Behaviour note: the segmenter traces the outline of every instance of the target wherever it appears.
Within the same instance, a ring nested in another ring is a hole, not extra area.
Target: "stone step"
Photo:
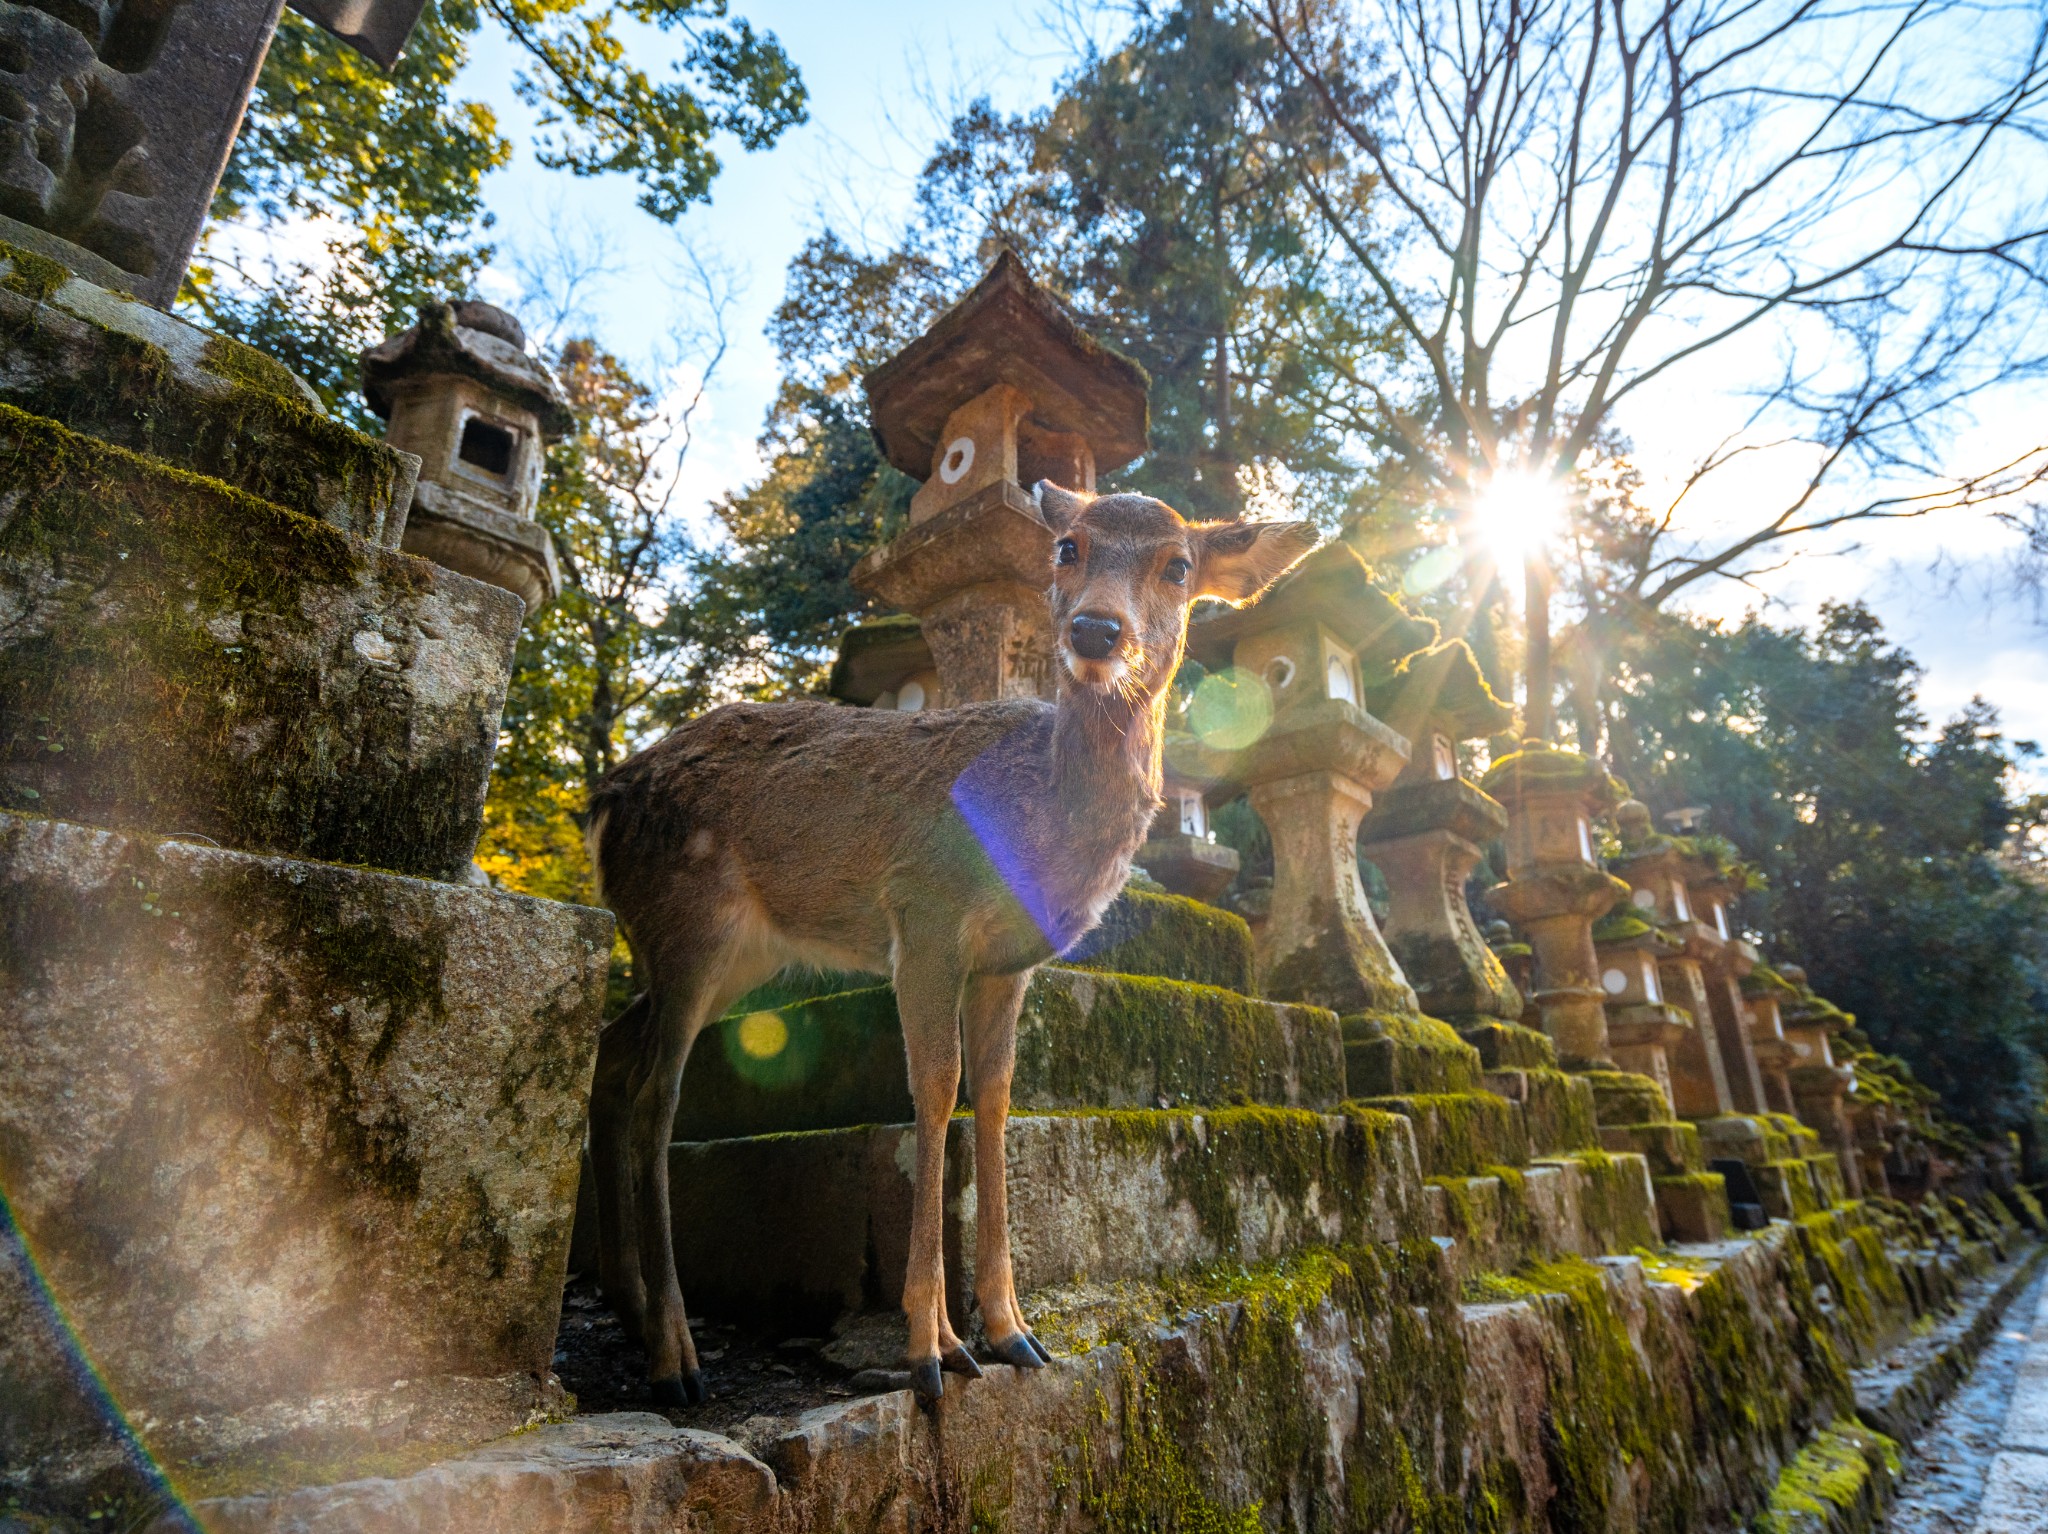
[[[1429,1235],[1427,1207],[1410,1127],[1400,1116],[1353,1108],[1334,1114],[1269,1108],[1021,1114],[1010,1118],[1005,1149],[1013,1266],[1021,1293],[1086,1280],[1152,1279],[1213,1264],[1267,1262],[1309,1246],[1414,1239]],[[670,1193],[681,1283],[691,1310],[818,1336],[855,1313],[893,1310],[899,1302],[907,1251],[914,1130],[906,1124],[676,1144],[669,1154]],[[948,1142],[945,1251],[950,1313],[964,1326],[973,1285],[976,1209],[971,1115],[954,1118]]]
[[[1343,1096],[1342,1048],[1335,1014],[1317,1008],[1256,1000],[1217,987],[1048,966],[1033,976],[1020,1016],[1012,1105],[1022,1111],[1085,1108],[1146,1108],[1257,1103],[1318,1110],[1334,1108]],[[726,1017],[699,1037],[685,1070],[674,1138],[698,1141],[907,1121],[914,1116],[893,990],[874,986]]]
[[[1496,1167],[1521,1168],[1531,1160],[1530,1136],[1521,1106],[1487,1091],[1427,1094],[1417,1093],[1355,1100],[1358,1106],[1402,1115],[1412,1120],[1420,1163],[1426,1177],[1465,1177],[1486,1174]]]
[[[1198,900],[1162,892],[1126,888],[1110,905],[1097,925],[1061,958],[1070,967],[1187,982],[1256,995],[1253,934],[1243,917]]]
[[[516,597],[268,502],[0,405],[0,614],[0,808],[208,840],[227,847],[453,879],[466,869],[476,842],[522,607]]]
[[[1480,1085],[1483,1069],[1479,1052],[1463,1040],[1450,1025],[1425,1016],[1358,1012],[1339,1019],[1344,1041],[1347,1095],[1360,1098],[1409,1093],[1453,1093],[1473,1090]]]
[[[1637,1155],[1612,1156],[1596,1151],[1573,1156],[1540,1159],[1520,1169],[1500,1168],[1485,1176],[1429,1179],[1428,1190],[1434,1234],[1450,1239],[1449,1258],[1461,1280],[1483,1272],[1511,1272],[1531,1261],[1622,1254],[1660,1244],[1658,1211],[1645,1162]]]
[[[609,914],[491,890],[185,844],[0,813],[0,1223],[0,1467],[104,1463],[110,1433],[135,1433],[145,1454],[187,1459],[213,1448],[288,1441],[298,1455],[318,1422],[365,1436],[382,1416],[509,1413],[492,1432],[524,1421],[549,1368],[612,934]],[[103,1420],[109,1398],[77,1366],[77,1338],[126,1419]]]
[[[1558,1063],[1553,1042],[1539,1030],[1504,1021],[1492,1021],[1460,1029],[1460,1037],[1479,1050],[1485,1070],[1528,1069],[1555,1069]]]
[[[385,548],[398,548],[418,469],[418,460],[326,416],[310,392],[280,364],[255,350],[53,268],[50,264],[0,243],[0,401],[335,526]]]
[[[1540,1156],[1597,1148],[1600,1144],[1592,1086],[1578,1076],[1552,1068],[1492,1069],[1482,1078],[1485,1089],[1522,1107],[1533,1153]]]

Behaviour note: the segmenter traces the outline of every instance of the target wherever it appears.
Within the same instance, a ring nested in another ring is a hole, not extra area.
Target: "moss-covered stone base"
[[[1336,1017],[1321,1009],[1261,1001],[1209,986],[1048,966],[1033,977],[1020,1015],[1012,1104],[1022,1110],[1251,1104],[1330,1109],[1342,1098],[1343,1058]],[[686,1067],[674,1138],[703,1140],[908,1121],[913,1117],[902,1036],[892,989],[853,976],[861,988],[780,1004],[768,987],[699,1036]],[[834,980],[794,976],[783,984],[799,992]]]
[[[545,1376],[553,1349],[612,929],[608,914],[489,890],[167,842],[0,813],[0,1359],[0,1467],[55,1481],[122,1459],[125,1432],[157,1459],[189,1468],[271,1445],[308,1456],[374,1429],[388,1447],[475,1404],[493,1433],[523,1420],[517,1396],[469,1389],[499,1375]]]
[[[517,598],[211,480],[175,470],[0,403],[0,583],[9,616],[0,627],[0,808],[159,833],[195,835],[225,846],[453,879],[466,869],[476,842],[521,609]]]
[[[1460,1028],[1460,1036],[1479,1050],[1486,1070],[1556,1068],[1557,1058],[1553,1042],[1541,1031],[1516,1024],[1489,1019]]]
[[[1819,1432],[1779,1476],[1766,1509],[1751,1524],[1752,1534],[1869,1534],[1881,1527],[1894,1483],[1904,1465],[1897,1442],[1845,1418]]]
[[[1523,1110],[1533,1152],[1540,1155],[1595,1148],[1600,1144],[1592,1087],[1579,1076],[1554,1069],[1529,1068],[1488,1071],[1484,1079],[1485,1089],[1520,1104]]]
[[[1016,1115],[1006,1139],[1010,1233],[1017,1284],[1024,1291],[1079,1280],[1154,1279],[1211,1263],[1269,1261],[1304,1246],[1425,1236],[1428,1216],[1408,1123],[1398,1116],[1350,1107],[1338,1116],[1271,1108]],[[679,1144],[670,1153],[670,1184],[681,1280],[691,1306],[817,1335],[848,1314],[896,1306],[907,1255],[914,1131],[906,1125]],[[947,1156],[946,1268],[952,1314],[964,1325],[975,1273],[975,1173],[971,1115],[955,1118]]]
[[[1655,1178],[1654,1185],[1661,1229],[1669,1240],[1692,1243],[1709,1243],[1724,1239],[1734,1227],[1724,1180],[1718,1173],[1702,1172]]]
[[[1347,1096],[1365,1098],[1404,1093],[1450,1093],[1476,1089],[1482,1073],[1479,1054],[1448,1025],[1430,1017],[1356,1012],[1339,1019],[1345,1046]]]
[[[210,479],[390,548],[398,547],[413,486],[414,465],[388,445],[327,417],[288,370],[258,351],[66,274],[56,279],[33,257],[0,243],[0,402]]]
[[[1252,931],[1242,917],[1197,900],[1175,895],[1127,889],[1113,901],[1098,924],[1060,961],[1070,967],[1188,982],[1255,995]]]
[[[1675,1116],[1661,1086],[1653,1078],[1626,1071],[1589,1070],[1576,1072],[1593,1088],[1597,1120],[1602,1127],[1611,1125],[1628,1126],[1673,1121]]]
[[[1424,1174],[1434,1177],[1465,1177],[1483,1174],[1495,1166],[1520,1167],[1530,1160],[1529,1135],[1519,1106],[1490,1093],[1475,1092],[1407,1094],[1360,1100],[1362,1106],[1399,1114],[1411,1120]]]

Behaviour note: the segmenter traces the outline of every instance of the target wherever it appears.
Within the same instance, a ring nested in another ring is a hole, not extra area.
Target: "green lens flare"
[[[1273,700],[1267,684],[1257,675],[1238,667],[1206,676],[1197,687],[1187,715],[1190,728],[1205,745],[1218,750],[1238,750],[1253,744],[1264,735],[1273,718]]]
[[[1402,583],[1404,591],[1410,595],[1420,595],[1436,589],[1450,579],[1461,567],[1464,562],[1463,552],[1456,545],[1446,545],[1430,551],[1417,560],[1404,575]]]

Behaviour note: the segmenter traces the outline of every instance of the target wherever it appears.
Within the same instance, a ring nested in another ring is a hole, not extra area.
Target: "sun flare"
[[[1480,491],[1474,506],[1474,521],[1479,534],[1501,571],[1520,569],[1529,556],[1539,549],[1555,529],[1564,503],[1561,490],[1554,476],[1524,469],[1507,469],[1496,474]]]

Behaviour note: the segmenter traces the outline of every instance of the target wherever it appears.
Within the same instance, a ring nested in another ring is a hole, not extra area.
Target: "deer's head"
[[[1163,502],[1136,493],[1089,497],[1040,481],[1033,492],[1040,514],[1055,537],[1051,599],[1055,647],[1069,686],[1150,699],[1164,691],[1180,662],[1191,603],[1203,596],[1240,604],[1255,597],[1317,544],[1315,528],[1308,522],[1188,522]]]

